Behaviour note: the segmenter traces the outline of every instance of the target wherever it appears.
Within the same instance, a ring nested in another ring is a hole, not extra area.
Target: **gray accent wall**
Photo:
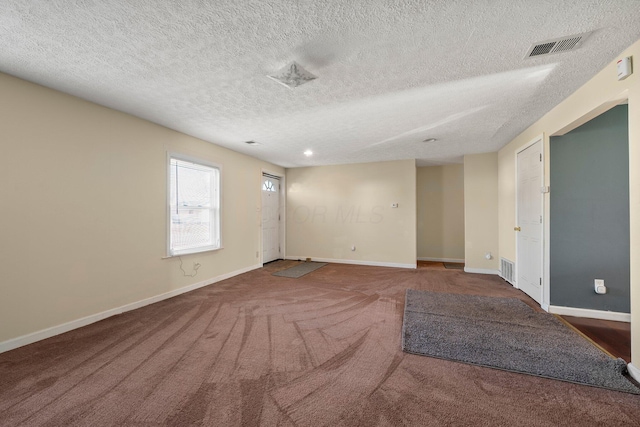
[[[550,144],[550,305],[630,313],[629,149],[628,144],[628,105],[620,105],[561,137],[552,137]],[[594,279],[605,279],[607,295],[597,295],[594,290]]]

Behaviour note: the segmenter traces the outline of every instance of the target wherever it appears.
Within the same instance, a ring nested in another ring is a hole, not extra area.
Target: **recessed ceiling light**
[[[436,138],[429,138],[422,141],[428,143],[435,142],[438,140]]]
[[[314,153],[310,150],[306,150],[304,153],[304,155],[308,157],[312,155]]]

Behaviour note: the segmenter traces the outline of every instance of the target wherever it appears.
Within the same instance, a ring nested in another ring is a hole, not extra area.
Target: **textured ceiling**
[[[589,79],[640,37],[639,0],[526,0],[373,1],[369,0],[182,1],[120,0],[3,0],[0,5],[0,71],[4,72],[132,114],[228,148],[287,167],[418,158],[419,165],[459,162],[464,154],[496,151]],[[576,51],[530,59],[522,59],[533,42],[595,30]],[[265,77],[294,60],[319,78],[292,90]],[[307,159],[302,153],[310,148],[315,154]],[[256,140],[260,145],[247,146],[245,140]],[[433,136],[437,142],[421,142]]]

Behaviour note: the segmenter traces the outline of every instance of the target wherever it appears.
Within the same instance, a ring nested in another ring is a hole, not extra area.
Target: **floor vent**
[[[581,46],[586,39],[592,32],[588,32],[586,33],[578,34],[550,40],[534,43],[528,50],[524,59],[528,58],[564,52],[576,49]]]
[[[515,266],[513,262],[504,258],[500,258],[500,277],[513,285],[515,284],[514,282]]]

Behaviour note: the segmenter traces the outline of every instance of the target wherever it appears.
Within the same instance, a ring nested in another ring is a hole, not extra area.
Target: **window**
[[[220,223],[220,168],[206,162],[175,155],[169,155],[168,243],[168,254],[172,256],[213,250],[221,248]]]
[[[263,191],[275,192],[277,191],[272,181],[270,180],[265,180],[263,186]]]

